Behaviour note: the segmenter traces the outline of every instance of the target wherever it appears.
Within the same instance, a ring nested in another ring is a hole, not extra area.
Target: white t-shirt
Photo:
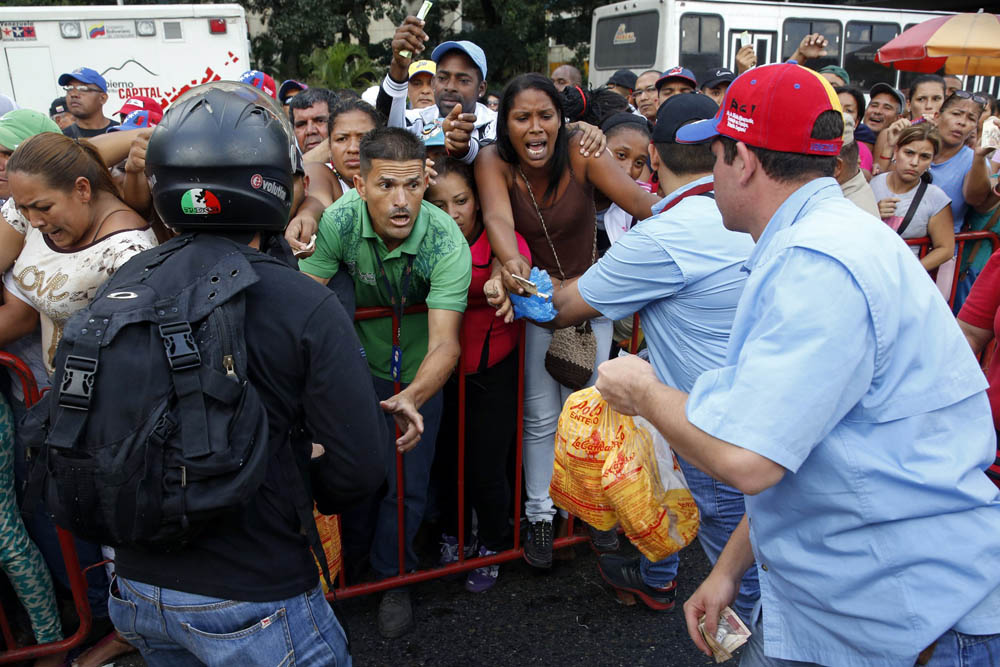
[[[905,239],[924,237],[928,235],[927,227],[931,218],[950,205],[951,199],[941,188],[933,184],[929,184],[913,217],[901,236]],[[919,188],[919,184],[905,193],[896,193],[891,190],[888,184],[889,171],[874,177],[870,183],[877,202],[887,198],[899,198],[896,208],[895,215],[882,219],[892,228],[897,231],[908,211],[910,204]],[[913,246],[913,251],[919,255],[919,247]]]
[[[72,251],[65,251],[52,244],[45,235],[33,228],[13,209],[16,216],[9,213],[10,209],[6,204],[2,211],[4,219],[25,236],[25,244],[13,267],[4,275],[4,287],[15,296],[35,308],[40,313],[42,350],[46,373],[52,375],[55,353],[65,323],[74,313],[88,305],[101,285],[121,266],[133,256],[158,244],[151,227],[115,232],[85,247]]]

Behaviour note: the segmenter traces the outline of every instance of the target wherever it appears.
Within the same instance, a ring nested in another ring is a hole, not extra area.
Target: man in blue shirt
[[[659,107],[649,155],[663,191],[669,194],[653,208],[654,216],[643,221],[614,243],[602,258],[581,277],[553,293],[558,326],[571,326],[600,315],[619,320],[640,311],[653,368],[659,381],[687,392],[702,372],[723,366],[729,334],[746,275],[741,268],[754,247],[751,237],[727,230],[714,200],[711,170],[715,159],[706,145],[677,145],[676,132],[683,124],[713,117],[719,106],[706,95],[672,95]],[[719,483],[678,457],[701,514],[699,539],[711,561],[715,561],[744,513],[743,495],[738,489]],[[650,609],[667,610],[674,606],[679,557],[675,554],[659,562],[608,554],[599,558],[600,573],[613,587],[637,594]],[[759,593],[755,568],[747,568],[735,609],[748,621]]]
[[[815,664],[912,667],[920,654],[934,664],[994,665],[1000,645],[1000,497],[984,473],[995,453],[995,439],[983,376],[940,294],[897,234],[846,201],[831,176],[844,128],[837,95],[817,73],[790,63],[755,68],[733,81],[717,118],[681,128],[679,142],[712,141],[717,202],[727,228],[749,233],[758,243],[745,266],[748,276],[733,324],[725,367],[702,374],[688,395],[659,383],[652,369],[631,357],[602,364],[597,387],[615,409],[649,418],[686,461],[745,492],[747,512],[707,579],[684,606],[689,632],[699,649],[709,653],[696,627],[703,614],[708,632],[714,632],[720,608],[733,600],[744,569],[756,560],[761,592],[742,666]]]

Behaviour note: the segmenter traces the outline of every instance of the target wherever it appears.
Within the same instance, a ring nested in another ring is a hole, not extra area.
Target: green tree
[[[384,68],[372,61],[365,49],[359,45],[346,42],[341,42],[324,49],[315,49],[310,55],[307,62],[308,70],[306,77],[310,83],[331,89],[347,88],[360,90],[375,84],[384,72]]]

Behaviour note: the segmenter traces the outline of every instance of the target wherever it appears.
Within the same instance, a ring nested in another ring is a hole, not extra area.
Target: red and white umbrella
[[[877,50],[875,62],[905,71],[932,73],[944,69],[945,73],[952,74],[994,76],[1000,74],[1000,17],[994,14],[981,12],[957,14],[928,20],[906,30]]]

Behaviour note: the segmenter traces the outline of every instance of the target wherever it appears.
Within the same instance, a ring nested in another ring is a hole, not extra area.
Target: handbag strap
[[[910,223],[916,212],[927,188],[928,184],[925,180],[921,179],[916,192],[910,204],[906,214],[902,222],[896,231],[901,236]]]
[[[566,282],[566,277],[548,231],[542,214],[535,198],[529,182],[519,164],[517,165],[518,172],[525,183],[529,196],[537,214],[546,238],[555,259],[562,281]],[[592,256],[592,264],[596,263],[597,259],[597,224],[595,218],[594,225],[594,234]]]

